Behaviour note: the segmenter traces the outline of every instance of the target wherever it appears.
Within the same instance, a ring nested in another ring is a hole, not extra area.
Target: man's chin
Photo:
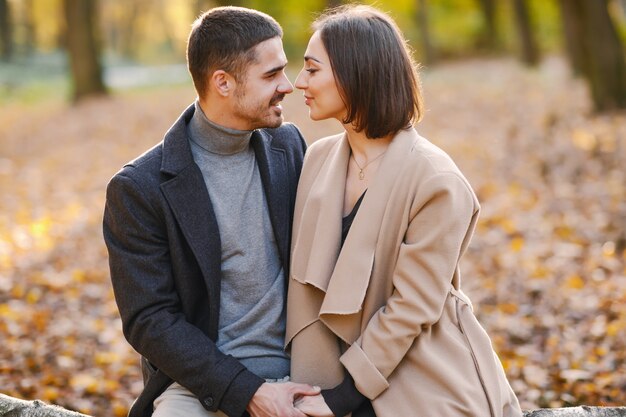
[[[283,123],[283,121],[284,121],[282,117],[278,118],[273,118],[268,120],[260,121],[254,125],[252,130],[256,129],[271,128],[276,128],[280,127]]]
[[[283,116],[281,114],[281,116],[273,118],[267,121],[268,122],[266,126],[264,127],[269,128],[276,128],[280,127],[283,124],[284,120]]]

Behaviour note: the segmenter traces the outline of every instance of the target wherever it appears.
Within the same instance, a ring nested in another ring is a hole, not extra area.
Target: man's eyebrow
[[[269,70],[264,72],[264,75],[267,75],[281,71],[287,66],[287,63],[284,64],[273,68]]]
[[[305,55],[304,58],[305,61],[307,61],[311,60],[321,64],[323,64],[324,63],[319,60],[311,56]]]

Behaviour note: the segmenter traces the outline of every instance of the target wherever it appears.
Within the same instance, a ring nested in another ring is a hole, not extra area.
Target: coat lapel
[[[289,259],[290,210],[289,206],[291,187],[289,182],[291,179],[287,170],[285,150],[271,147],[271,141],[269,136],[265,131],[256,130],[251,137],[251,146],[253,147],[269,211],[270,219],[281,258],[286,272],[289,268],[285,261]]]
[[[294,248],[292,256],[291,277],[302,284],[309,284],[321,290],[326,291],[340,249],[343,206],[347,166],[350,154],[349,144],[344,134],[333,146],[314,179],[312,184],[308,190],[301,189],[302,181],[299,185],[295,212],[297,216],[294,220]]]
[[[173,177],[161,184],[161,189],[173,212],[184,235],[196,258],[202,272],[211,299],[209,305],[212,314],[216,314],[219,307],[221,259],[221,244],[218,226],[215,215],[202,174],[198,166],[194,162],[187,136],[186,126],[195,111],[192,104],[167,133],[163,143],[163,160],[161,170],[162,174]]]
[[[360,333],[360,317],[364,300],[371,276],[380,231],[387,208],[387,204],[396,179],[407,160],[406,156],[410,151],[418,137],[414,129],[397,133],[382,160],[375,179],[370,185],[355,218],[341,252],[337,255],[340,239],[343,198],[349,153],[349,146],[345,136],[329,155],[309,193],[309,200],[305,204],[312,207],[303,209],[301,222],[315,222],[314,237],[300,236],[300,240],[308,241],[310,247],[303,250],[298,254],[294,251],[294,259],[298,256],[307,256],[308,262],[302,283],[311,284],[325,292],[318,316],[335,334],[348,343],[353,343]]]

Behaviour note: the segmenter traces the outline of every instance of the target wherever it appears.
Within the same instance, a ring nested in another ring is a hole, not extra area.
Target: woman
[[[343,124],[345,133],[319,140],[308,149],[299,184],[295,211],[291,274],[289,279],[287,341],[292,357],[291,379],[323,387],[322,395],[301,398],[296,405],[309,416],[324,416],[447,417],[521,416],[521,411],[488,338],[473,315],[470,302],[460,289],[459,259],[467,247],[477,219],[479,204],[466,179],[446,154],[417,133],[411,125],[421,117],[423,108],[418,76],[402,35],[390,17],[369,6],[348,6],[333,10],[317,20],[304,58],[305,64],[294,85],[303,91],[312,120],[335,118]]]

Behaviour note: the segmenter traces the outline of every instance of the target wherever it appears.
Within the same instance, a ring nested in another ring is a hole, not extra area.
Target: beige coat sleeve
[[[450,290],[453,276],[457,267],[464,241],[470,237],[472,220],[478,209],[473,193],[464,179],[454,172],[445,172],[436,174],[421,182],[411,205],[409,225],[399,252],[392,278],[393,291],[385,306],[375,313],[358,339],[341,357],[341,362],[354,378],[357,388],[370,399],[374,399],[388,387],[387,379],[398,365],[421,332],[438,321],[441,316],[445,301]]]

